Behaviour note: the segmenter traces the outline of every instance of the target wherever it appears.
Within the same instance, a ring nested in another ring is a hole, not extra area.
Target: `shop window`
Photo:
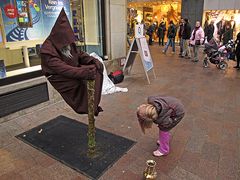
[[[175,25],[178,25],[179,21],[181,17],[181,10],[182,2],[181,0],[177,0],[173,1],[171,0],[168,0],[164,1],[129,1],[128,4],[128,22],[127,26],[128,30],[128,34],[129,38],[133,38],[135,33],[135,25],[138,23],[144,23],[145,30],[147,30],[150,25],[154,23],[155,28],[157,29],[158,25],[162,22],[166,23],[166,27],[168,27],[170,21],[173,21]],[[153,36],[153,40],[158,41],[157,33],[154,32]],[[178,41],[178,37],[176,37],[176,41]],[[167,39],[166,37],[165,42]]]
[[[72,26],[74,32],[77,39],[76,43],[79,48],[80,49],[89,53],[95,52],[101,56],[103,56],[103,48],[102,21],[101,10],[104,3],[100,0],[5,0],[0,2],[0,81],[12,77],[41,70],[39,52],[41,45],[48,36],[63,6]]]
[[[238,32],[240,32],[240,10],[207,10],[209,11],[204,11],[203,18],[203,27],[206,28],[212,21],[214,24],[214,37],[218,39],[218,40],[222,40],[223,39],[225,34],[227,34],[227,27],[228,25],[231,31],[231,39],[232,37],[235,41]]]

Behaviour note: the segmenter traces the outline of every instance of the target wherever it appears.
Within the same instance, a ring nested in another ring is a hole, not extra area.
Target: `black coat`
[[[165,36],[166,28],[166,26],[164,25],[160,25],[158,28],[157,34],[159,38],[160,37],[161,38]]]
[[[237,35],[237,37],[236,44],[237,42],[236,50],[236,54],[237,58],[240,58],[240,31]]]
[[[183,34],[182,35],[182,39],[189,40],[191,36],[191,27],[189,23],[186,23],[184,26]]]
[[[176,34],[176,29],[174,25],[170,25],[168,28],[167,37],[170,38],[175,38]]]
[[[228,41],[232,39],[233,38],[233,34],[232,29],[226,29],[226,30],[223,35],[223,43],[224,45],[228,43]]]
[[[179,29],[178,35],[180,39],[181,38],[182,38],[184,28],[184,24],[180,24]]]
[[[205,30],[204,28],[205,36],[207,36],[207,41],[209,42],[213,37],[213,33],[214,35],[215,28],[213,24],[208,24],[210,25],[206,26]]]

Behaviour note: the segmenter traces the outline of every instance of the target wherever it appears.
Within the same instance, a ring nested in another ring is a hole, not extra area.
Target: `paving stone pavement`
[[[165,55],[162,54],[162,48],[155,45],[151,47],[152,55],[154,62],[157,79],[154,80],[150,72],[151,85],[148,85],[139,59],[136,59],[131,75],[126,77],[124,82],[118,86],[129,88],[129,93],[121,93],[103,96],[101,105],[105,111],[97,117],[96,126],[101,129],[135,140],[137,144],[108,170],[100,179],[103,180],[138,180],[142,179],[142,173],[146,166],[145,163],[147,159],[153,159],[158,163],[156,168],[159,180],[179,180],[183,179],[196,180],[204,179],[208,180],[236,180],[240,179],[240,79],[240,73],[233,69],[234,62],[229,62],[229,68],[225,71],[219,70],[213,65],[205,69],[202,66],[201,62],[194,63],[189,60],[178,58],[177,54],[173,55],[170,51]],[[75,114],[63,101],[14,119],[10,121],[0,124],[0,180],[43,180],[61,179],[68,180],[84,180],[88,178],[44,154],[24,143],[16,139],[15,136],[21,133],[45,122],[59,115],[64,115],[82,122],[87,123],[87,116]],[[135,112],[138,105],[144,102],[149,95],[158,95],[158,94],[174,96],[182,100],[186,109],[186,113],[185,117],[179,125],[171,131],[172,136],[171,143],[171,151],[168,156],[157,158],[152,156],[152,151],[156,149],[156,141],[158,134],[158,130],[156,126],[142,135],[136,117]]]

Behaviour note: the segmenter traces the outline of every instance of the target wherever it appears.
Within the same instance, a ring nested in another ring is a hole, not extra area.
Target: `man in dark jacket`
[[[218,31],[217,29],[218,32],[216,33],[218,33],[220,42],[222,41],[223,34],[225,33],[226,27],[226,21],[224,20],[224,16],[221,20],[221,22],[220,20],[217,24]]]
[[[75,38],[74,33],[71,27],[65,12],[64,9],[62,9],[50,34],[43,44],[41,48],[41,60],[42,70],[44,74],[48,79],[52,86],[58,91],[69,106],[76,112],[80,114],[88,114],[87,85],[87,80],[95,80],[95,101],[94,105],[95,115],[102,111],[101,107],[98,106],[100,102],[101,96],[102,87],[103,79],[103,65],[96,59],[88,55],[87,53],[78,51],[75,42]]]
[[[164,40],[166,29],[166,24],[163,22],[161,22],[158,28],[157,34],[159,38],[159,47],[160,45],[164,46]]]
[[[236,50],[237,64],[234,68],[238,68],[236,69],[240,70],[240,32],[237,34],[236,45],[237,43]]]
[[[223,33],[222,42],[223,40],[223,45],[227,44],[229,41],[230,40],[234,39],[233,38],[233,32],[231,28],[230,24],[226,24],[225,32]]]
[[[183,41],[182,37],[184,28],[184,21],[183,17],[180,21],[178,35],[179,39],[180,51],[179,55],[181,56],[183,51]]]
[[[149,45],[152,45],[153,43],[153,38],[154,28],[155,30],[154,24],[151,24],[148,29],[147,32],[148,37],[149,35]]]
[[[169,46],[171,45],[172,47],[172,53],[175,53],[175,40],[176,32],[176,28],[173,22],[174,21],[170,21],[170,25],[169,25],[167,34],[168,40],[167,44],[166,44],[164,49],[163,51],[164,55],[167,51]]]
[[[204,30],[205,34],[206,37],[208,42],[213,38],[214,33],[215,29],[214,25],[214,21],[212,20],[210,24],[206,26]]]
[[[184,21],[184,27],[182,35],[183,43],[183,52],[181,57],[185,57],[186,55],[186,58],[190,59],[191,57],[191,53],[189,45],[189,43],[191,35],[191,27],[187,18],[185,18]]]

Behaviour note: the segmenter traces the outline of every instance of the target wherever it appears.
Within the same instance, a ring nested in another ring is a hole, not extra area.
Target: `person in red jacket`
[[[102,110],[99,104],[101,99],[101,95],[103,79],[103,66],[101,62],[94,58],[90,56],[86,53],[81,51],[79,52],[76,46],[74,33],[72,29],[64,9],[62,9],[50,34],[43,44],[40,51],[41,58],[41,62],[42,70],[44,74],[48,79],[52,86],[58,91],[69,106],[76,112],[80,114],[88,114],[87,85],[87,80],[95,80],[95,100],[94,107],[96,116]]]
[[[166,155],[169,153],[170,149],[169,147],[170,135],[169,131],[173,128],[181,121],[185,114],[184,107],[180,100],[177,99],[173,97],[165,96],[149,96],[148,99],[147,104],[143,104],[138,107],[137,114],[139,124],[144,134],[146,128],[151,128],[153,123],[157,124],[159,128],[159,138],[157,142],[158,146],[159,146],[157,150],[153,152],[153,155],[158,157],[161,156]]]

